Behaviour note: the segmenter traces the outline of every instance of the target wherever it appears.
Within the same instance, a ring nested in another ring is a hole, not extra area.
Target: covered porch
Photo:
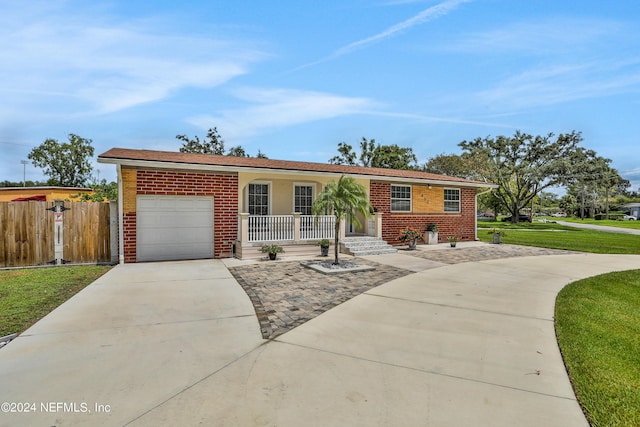
[[[296,212],[289,215],[251,215],[247,213],[239,213],[238,218],[238,237],[235,243],[235,256],[242,259],[256,256],[259,252],[259,247],[266,243],[282,245],[286,253],[301,255],[310,254],[318,252],[317,243],[323,239],[327,239],[334,243],[336,218],[332,215],[306,215]],[[365,219],[362,223],[360,233],[350,233],[349,221],[340,221],[339,238],[341,242],[346,236],[361,235],[382,238],[382,214],[375,213],[370,217]]]

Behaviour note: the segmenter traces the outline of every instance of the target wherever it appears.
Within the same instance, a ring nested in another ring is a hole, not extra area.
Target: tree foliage
[[[70,197],[79,201],[83,201],[104,202],[117,200],[118,192],[117,183],[113,181],[108,183],[105,178],[98,182],[90,183],[89,187],[93,189],[94,193],[93,194],[83,193],[79,193],[75,195],[71,195]]]
[[[242,146],[238,145],[230,148],[229,150],[225,152],[225,144],[223,139],[218,132],[216,127],[214,127],[209,129],[205,140],[201,141],[197,135],[192,139],[183,134],[181,135],[176,135],[176,138],[184,142],[179,151],[185,153],[209,154],[218,155],[223,155],[239,157],[251,157]],[[256,156],[258,158],[269,158],[259,150]]]
[[[31,159],[34,165],[43,169],[44,174],[49,177],[48,185],[72,187],[81,187],[86,185],[90,178],[93,169],[90,163],[90,159],[94,154],[94,149],[92,145],[92,140],[83,138],[74,134],[69,134],[69,143],[61,143],[54,139],[49,138],[43,142],[40,146],[36,147],[28,154],[28,158]]]
[[[561,134],[556,137],[551,133],[543,136],[535,136],[517,131],[512,137],[500,136],[493,138],[478,138],[472,141],[462,141],[459,145],[466,153],[485,160],[486,168],[480,172],[486,181],[495,183],[499,186],[494,193],[511,215],[513,222],[517,222],[519,211],[525,207],[529,206],[532,200],[540,191],[553,186],[561,185],[567,182],[567,177],[572,175],[575,170],[576,166],[572,161],[572,157],[582,140],[581,133],[574,131],[568,134]]]
[[[329,182],[315,200],[312,206],[312,214],[319,215],[333,214],[336,218],[335,229],[334,260],[334,264],[339,264],[339,237],[341,221],[345,219],[347,215],[353,215],[353,220],[355,224],[359,226],[359,222],[357,216],[353,213],[361,213],[366,217],[370,216],[371,208],[365,188],[350,177],[345,177],[343,174],[337,182],[333,181]]]
[[[619,175],[618,171],[610,166],[611,160],[597,155],[596,151],[579,148],[572,155],[571,160],[574,165],[574,172],[568,176],[566,182],[568,193],[574,196],[579,203],[578,211],[581,218],[592,217],[599,212],[604,212],[608,214],[610,196],[624,194],[630,183]]]
[[[339,142],[337,150],[339,154],[329,159],[329,163],[347,165],[358,165],[366,167],[386,168],[395,169],[415,169],[417,160],[412,148],[400,147],[396,144],[388,145],[384,145],[376,144],[374,139],[367,140],[364,136],[360,143],[360,154],[356,153],[351,145],[344,142]]]

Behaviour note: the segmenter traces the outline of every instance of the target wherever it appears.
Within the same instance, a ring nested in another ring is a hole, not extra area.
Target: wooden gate
[[[44,202],[31,201],[27,202],[0,202],[0,267],[14,267],[44,265],[55,262],[54,245],[56,236],[54,232],[54,213],[49,209],[54,206],[54,202]],[[67,202],[63,214],[63,258],[66,263],[107,263],[111,262],[110,227],[110,209],[108,203]]]

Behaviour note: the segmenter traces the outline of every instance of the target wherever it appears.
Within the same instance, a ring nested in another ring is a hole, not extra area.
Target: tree
[[[534,136],[516,131],[512,137],[500,136],[496,138],[478,138],[472,141],[462,141],[459,145],[465,152],[471,155],[478,156],[486,161],[486,168],[481,172],[484,180],[495,183],[499,186],[494,193],[511,215],[513,223],[518,222],[519,211],[523,208],[529,206],[534,197],[541,191],[552,186],[561,185],[567,181],[566,177],[572,174],[576,168],[571,159],[582,139],[580,132],[573,131],[568,134],[560,134],[556,139],[552,133],[544,136]]]
[[[176,138],[185,142],[180,149],[180,152],[187,153],[213,154],[218,155],[224,155],[224,141],[220,135],[219,135],[216,127],[209,129],[207,133],[207,140],[201,142],[198,136],[195,136],[195,139],[190,139],[185,135],[177,135]]]
[[[474,180],[482,180],[488,166],[486,158],[476,154],[464,153],[460,155],[452,154],[441,154],[431,158],[423,165],[422,170],[426,172],[437,174],[457,177]]]
[[[332,214],[336,216],[334,243],[334,251],[335,253],[334,264],[339,264],[339,238],[341,221],[348,215],[356,213],[361,213],[366,217],[370,216],[371,206],[368,200],[365,188],[350,177],[345,177],[343,174],[337,182],[332,181],[327,184],[312,205],[312,213],[315,215],[321,215]],[[357,216],[353,215],[353,220],[356,225],[360,225]]]
[[[239,157],[252,157],[240,145],[232,147],[225,153],[224,141],[218,132],[216,127],[208,129],[206,140],[202,141],[196,135],[193,140],[184,135],[176,135],[176,138],[184,142],[179,151],[185,153],[209,154],[218,155],[223,155]],[[258,158],[269,158],[259,150],[256,156]]]
[[[99,182],[95,182],[89,185],[94,190],[94,194],[82,193],[78,193],[69,197],[76,199],[76,197],[80,201],[88,201],[99,202],[112,201],[117,200],[118,192],[117,183],[113,182],[107,183],[106,179],[103,179]]]
[[[618,171],[610,166],[611,160],[597,155],[596,151],[579,148],[571,155],[571,161],[574,166],[574,172],[567,177],[568,192],[580,200],[580,217],[584,219],[585,215],[592,217],[599,211],[605,211],[608,217],[610,195],[622,194],[630,184],[619,175]]]
[[[347,165],[358,165],[366,167],[386,168],[395,169],[415,169],[417,160],[412,148],[399,147],[397,144],[387,145],[376,144],[374,139],[367,140],[364,136],[360,143],[360,155],[354,151],[352,146],[344,142],[339,143],[337,149],[340,154],[329,159],[329,163]]]
[[[37,167],[43,168],[45,175],[49,176],[48,184],[58,186],[77,187],[81,187],[85,185],[91,177],[92,167],[89,160],[94,154],[94,149],[92,146],[92,140],[83,138],[74,134],[69,134],[69,143],[60,143],[56,140],[51,138],[46,140],[39,146],[35,148],[28,154],[28,158],[32,160],[33,164]]]

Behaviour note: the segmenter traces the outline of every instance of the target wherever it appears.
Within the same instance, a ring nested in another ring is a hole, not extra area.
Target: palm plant
[[[356,182],[353,178],[342,175],[337,182],[332,181],[327,184],[312,205],[312,213],[315,215],[332,214],[336,217],[334,239],[334,248],[335,256],[333,264],[339,264],[339,238],[341,221],[348,215],[355,213],[361,213],[366,217],[370,216],[371,206],[368,200],[365,188],[360,184]],[[353,216],[353,221],[356,226],[360,225],[357,216]]]

